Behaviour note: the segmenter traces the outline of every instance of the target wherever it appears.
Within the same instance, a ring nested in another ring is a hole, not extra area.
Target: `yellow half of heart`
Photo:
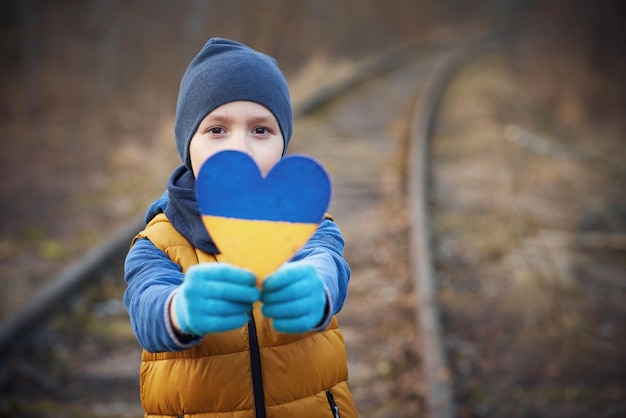
[[[257,284],[261,286],[263,279],[273,272],[282,264],[287,261],[307,242],[317,229],[318,224],[306,223],[296,223],[280,221],[251,220],[216,216],[202,215],[203,223],[222,254],[222,260],[231,264],[253,271],[257,277]]]

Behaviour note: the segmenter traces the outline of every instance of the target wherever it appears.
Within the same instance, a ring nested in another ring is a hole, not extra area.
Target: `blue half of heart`
[[[316,223],[320,222],[329,206],[332,190],[330,178],[321,164],[311,157],[302,155],[289,155],[280,160],[264,178],[255,162],[247,154],[237,151],[222,151],[209,158],[202,166],[197,179],[197,197],[201,214],[205,215],[254,220],[282,221],[300,223]]]

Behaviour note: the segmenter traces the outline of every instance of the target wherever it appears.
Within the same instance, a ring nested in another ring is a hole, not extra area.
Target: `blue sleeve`
[[[347,296],[347,292],[350,275],[350,269],[346,261],[343,256],[344,245],[345,245],[344,239],[338,227],[333,221],[325,219],[320,225],[316,232],[303,248],[300,249],[294,256],[291,261],[305,260],[313,264],[323,279],[326,287],[330,305],[329,314],[325,319],[321,328],[325,328],[329,323],[332,316],[340,312]]]
[[[168,256],[155,246],[147,239],[138,239],[129,252],[125,261],[125,279],[127,286],[124,295],[124,302],[129,314],[131,326],[141,346],[148,352],[180,351],[197,343],[195,340],[188,343],[181,342],[175,335],[169,316],[169,306],[173,293],[182,282],[184,277],[180,266],[170,260]]]

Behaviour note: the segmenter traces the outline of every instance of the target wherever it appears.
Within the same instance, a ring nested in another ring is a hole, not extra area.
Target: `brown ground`
[[[623,170],[618,157],[625,154],[621,138],[607,125],[591,125],[580,119],[580,107],[561,105],[557,111],[530,99],[512,59],[495,57],[481,61],[460,75],[443,104],[434,144],[436,197],[435,226],[447,345],[458,384],[456,394],[466,416],[617,416],[624,411],[624,274],[623,249],[608,250],[606,240],[599,248],[575,241],[581,231],[624,233]],[[22,119],[5,119],[2,139],[23,138],[3,151],[1,192],[4,214],[0,241],[2,301],[0,319],[17,309],[45,281],[109,233],[111,229],[143,210],[152,197],[159,196],[169,172],[179,162],[171,140],[171,103],[161,103],[148,95],[134,97],[135,103],[150,102],[154,105],[131,110],[113,105],[100,111],[115,118],[101,118],[91,107],[83,118],[73,117],[83,104],[52,103],[33,126]],[[407,224],[403,206],[401,139],[407,123],[402,108],[412,93],[406,78],[391,89],[404,99],[392,105],[384,100],[391,88],[365,90],[375,99],[367,103],[361,96],[331,108],[321,121],[303,121],[295,128],[302,140],[316,146],[291,150],[316,155],[332,171],[351,180],[340,187],[332,210],[347,238],[346,256],[354,269],[349,299],[340,318],[347,342],[354,395],[365,417],[415,417],[423,413],[424,403],[413,308],[414,294],[408,271]],[[89,409],[94,416],[136,416],[136,345],[118,303],[122,288],[116,274],[92,297],[100,301],[98,315],[63,317],[52,328],[76,327],[78,343],[70,347],[60,344],[49,347],[57,365],[52,377],[69,378],[71,390],[122,368],[126,374],[112,376],[108,391],[92,392],[70,405],[76,416]],[[513,123],[552,143],[563,143],[580,153],[601,156],[581,162],[537,155],[506,139],[505,128]],[[76,379],[72,357],[94,358],[104,347],[107,357],[80,367],[81,379]],[[24,402],[37,415],[60,402],[52,395],[40,404]],[[104,393],[115,398],[117,386],[127,391],[115,403],[97,398]],[[314,63],[301,78],[323,79]],[[374,140],[364,148],[361,139]],[[344,155],[357,161],[347,165]]]

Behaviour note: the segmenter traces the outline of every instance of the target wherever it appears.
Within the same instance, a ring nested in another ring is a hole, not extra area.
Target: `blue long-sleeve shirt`
[[[136,241],[126,257],[125,266],[125,279],[128,286],[124,295],[124,302],[129,313],[131,325],[136,336],[143,348],[150,352],[179,351],[198,343],[199,339],[183,343],[174,332],[169,317],[169,304],[176,289],[182,284],[184,277],[181,266],[171,261],[168,256],[146,239],[141,239]],[[324,329],[335,314],[341,310],[345,301],[350,274],[349,266],[343,257],[344,239],[338,227],[332,220],[324,219],[312,237],[294,256],[290,261],[305,260],[314,265],[325,284],[328,302],[327,316],[319,328]]]

